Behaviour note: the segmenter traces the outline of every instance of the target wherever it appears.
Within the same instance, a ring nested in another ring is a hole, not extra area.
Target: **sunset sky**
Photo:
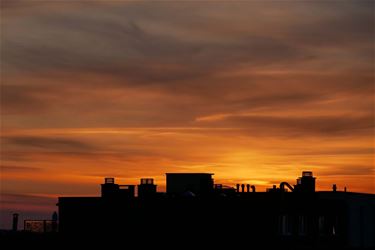
[[[22,218],[51,218],[58,196],[99,195],[99,185],[106,176],[116,177],[119,183],[137,184],[142,176],[155,178],[160,190],[165,190],[165,172],[214,172],[215,182],[231,185],[238,183],[253,183],[259,191],[285,180],[293,184],[303,170],[311,170],[317,178],[317,190],[330,190],[334,182],[340,191],[346,186],[348,191],[374,193],[374,1],[282,1],[155,1],[64,1],[2,0],[1,18],[1,228],[9,227],[12,213],[19,212]]]

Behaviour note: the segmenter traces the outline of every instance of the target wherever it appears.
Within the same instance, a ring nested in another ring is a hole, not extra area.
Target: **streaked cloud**
[[[94,148],[90,145],[76,140],[61,138],[45,138],[41,137],[21,136],[8,137],[2,138],[6,141],[4,143],[8,145],[13,145],[17,147],[41,148],[46,150],[69,151],[78,151],[85,150]]]
[[[1,165],[0,168],[2,172],[26,172],[37,171],[41,171],[42,169],[43,168],[33,167],[24,166],[6,165]]]

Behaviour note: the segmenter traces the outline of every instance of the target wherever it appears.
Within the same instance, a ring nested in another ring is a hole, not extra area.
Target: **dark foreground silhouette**
[[[8,243],[21,242],[38,242],[39,246],[59,243],[59,246],[74,244],[94,245],[101,244],[121,246],[122,249],[157,247],[178,249],[185,248],[198,249],[204,247],[208,249],[225,247],[229,249],[240,247],[248,249],[374,249],[375,233],[375,195],[344,192],[337,191],[315,192],[315,179],[311,172],[304,172],[295,185],[284,182],[264,192],[256,192],[256,186],[240,184],[233,188],[213,183],[212,174],[202,173],[179,174],[173,173],[167,174],[167,193],[159,193],[152,179],[142,179],[138,186],[116,184],[113,178],[107,178],[102,186],[102,197],[60,197],[58,202],[59,214],[59,232],[32,234],[25,232],[4,237]]]

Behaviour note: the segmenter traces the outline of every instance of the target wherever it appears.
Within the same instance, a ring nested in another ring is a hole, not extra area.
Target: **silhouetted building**
[[[214,185],[212,177],[213,174],[207,173],[166,173],[167,183],[167,194],[182,195],[189,193],[195,195],[206,195],[212,193]]]
[[[315,192],[315,177],[313,177],[313,173],[310,171],[303,171],[302,173],[302,177],[298,178],[297,181],[297,185],[294,186],[295,190],[295,191],[302,192],[311,192],[309,193]]]
[[[101,185],[102,197],[107,198],[133,198],[135,194],[135,185],[121,185],[115,184],[115,179],[113,178],[105,178],[105,183]]]
[[[375,195],[337,191],[315,192],[315,178],[312,173],[305,171],[294,186],[284,182],[264,192],[255,192],[255,186],[237,184],[236,188],[214,183],[211,173],[167,173],[167,193],[158,193],[152,179],[142,179],[138,189],[138,197],[134,196],[134,185],[124,185],[126,192],[110,178],[106,178],[102,188],[102,197],[60,197],[58,202],[59,212],[59,229],[65,236],[88,235],[95,238],[125,239],[129,241],[138,238],[142,240],[169,240],[184,242],[189,241],[194,242],[221,243],[225,241],[229,244],[242,243],[250,246],[303,248],[311,249],[320,248],[336,249],[343,248],[375,247]]]
[[[151,178],[142,178],[140,182],[140,185],[138,185],[138,197],[143,198],[153,197],[156,195],[157,189],[157,185],[154,184],[154,180]]]

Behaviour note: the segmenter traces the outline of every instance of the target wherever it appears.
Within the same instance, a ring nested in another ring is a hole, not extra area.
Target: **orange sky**
[[[164,172],[212,172],[216,182],[231,185],[238,183],[254,183],[259,191],[282,181],[294,182],[303,170],[312,170],[317,178],[317,190],[329,190],[334,182],[340,190],[346,186],[349,191],[375,193],[374,178],[374,30],[372,1],[314,1],[188,2],[111,2],[95,1],[81,2],[16,0],[2,1],[1,26],[1,228],[8,227],[11,213],[19,211],[23,218],[49,218],[54,210],[57,195],[98,195],[103,176],[114,176],[122,183],[137,184],[140,177],[153,177],[162,191],[165,184]]]

